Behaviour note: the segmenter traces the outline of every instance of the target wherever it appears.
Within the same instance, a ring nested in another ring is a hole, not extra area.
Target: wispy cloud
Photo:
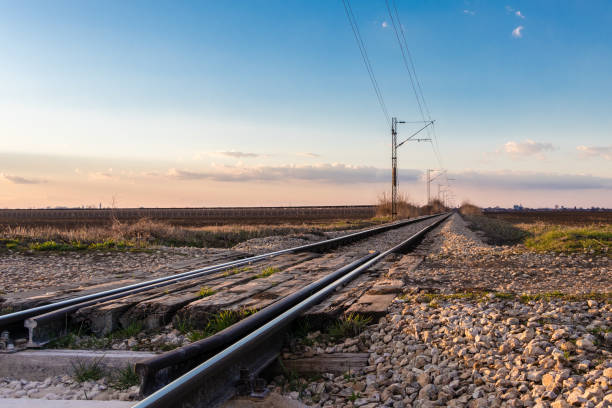
[[[101,181],[104,180],[110,180],[114,179],[112,172],[108,172],[100,171],[98,172],[92,172],[88,173],[88,178],[91,180]]]
[[[297,156],[311,158],[316,158],[320,157],[320,154],[318,154],[310,152],[300,152],[296,154]]]
[[[503,190],[513,189],[532,190],[557,190],[561,191],[574,190],[596,189],[601,190],[612,190],[612,178],[598,177],[590,175],[549,173],[508,171],[490,172],[465,171],[456,173],[448,174],[453,178],[457,179],[456,184]]]
[[[580,158],[595,157],[600,157],[606,160],[612,160],[612,146],[596,146],[590,147],[581,145],[576,148],[580,153]]]
[[[464,9],[463,12],[463,14],[467,15],[471,15],[471,16],[475,15],[475,11],[470,10],[466,9]]]
[[[389,170],[368,166],[354,166],[340,163],[305,165],[259,166],[248,167],[244,166],[217,166],[205,171],[196,171],[172,168],[167,172],[168,177],[181,180],[209,180],[222,182],[279,181],[295,180],[320,182],[336,184],[369,183],[387,182],[389,178]],[[420,170],[400,170],[400,178],[407,182],[418,180],[421,174]]]
[[[382,29],[383,28],[387,28],[388,27],[388,23],[385,21],[384,20],[381,24]]]
[[[251,158],[260,157],[261,155],[259,154],[247,152],[233,151],[223,151],[217,153],[223,156],[235,158]]]
[[[522,14],[520,10],[517,10],[514,14],[518,17],[522,19],[525,19],[525,16]]]
[[[525,28],[522,26],[517,26],[512,32],[512,36],[515,38],[521,38],[523,37],[522,30]]]
[[[506,11],[510,13],[514,12],[514,10],[511,6],[507,5],[505,7]]]
[[[27,178],[19,176],[1,173],[0,174],[0,178],[11,183],[16,184],[30,185],[37,184],[43,184],[47,182],[46,180],[34,178]]]
[[[544,159],[543,153],[549,151],[553,151],[556,149],[555,146],[550,143],[546,143],[536,142],[532,140],[528,139],[523,142],[510,141],[504,144],[504,146],[498,152],[506,153],[511,156],[515,158],[523,157],[528,156],[536,156],[541,159]]]

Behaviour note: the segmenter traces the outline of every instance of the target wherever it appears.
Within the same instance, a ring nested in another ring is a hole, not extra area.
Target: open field
[[[146,219],[142,219],[132,223],[116,221],[109,224],[72,226],[46,225],[0,226],[0,250],[70,251],[79,250],[140,250],[156,245],[176,247],[185,246],[203,248],[209,247],[228,248],[246,240],[276,235],[303,234],[321,235],[325,232],[358,229],[387,222],[388,218],[381,217],[366,219],[333,221],[313,223],[280,223],[251,225],[245,224],[236,224],[213,226],[190,226],[173,225],[168,222]]]
[[[558,253],[574,253],[579,252],[591,254],[610,255],[612,244],[612,213],[602,213],[581,212],[579,216],[574,212],[545,212],[541,214],[534,212],[517,212],[515,213],[491,214],[482,215],[474,214],[464,216],[472,229],[479,231],[490,244],[505,245],[521,245],[530,250],[543,253],[547,252]]]
[[[204,226],[211,225],[240,224],[262,224],[284,222],[296,223],[353,219],[361,219],[374,217],[376,212],[376,206],[370,205],[357,205],[355,206],[321,206],[299,207],[248,207],[192,208],[124,208],[102,209],[0,209],[0,224],[15,226],[34,225],[51,225],[67,227],[83,225],[106,225],[111,224],[115,221],[128,222],[135,222],[143,218],[159,221],[163,221],[172,225]]]
[[[568,225],[577,226],[597,224],[603,224],[612,225],[612,211],[580,211],[521,211],[493,212],[487,212],[484,214],[488,217],[505,221],[512,224],[524,224],[543,223],[561,225]]]

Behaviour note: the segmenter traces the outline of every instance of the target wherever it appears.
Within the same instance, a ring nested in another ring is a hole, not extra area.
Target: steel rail
[[[167,282],[186,277],[195,278],[222,271],[226,269],[285,254],[298,252],[335,245],[385,231],[431,218],[439,215],[440,214],[425,216],[397,222],[326,240],[245,258],[202,268],[173,275],[95,293],[48,304],[15,312],[0,316],[0,328],[26,319],[35,316],[81,303],[121,293],[126,293],[136,289]]]
[[[160,387],[156,377],[159,372],[169,367],[182,367],[181,374],[189,370],[180,365],[192,363],[195,359],[210,355],[221,350],[259,327],[322,288],[378,255],[378,250],[356,260],[317,280],[266,307],[254,314],[211,336],[188,345],[162,354],[137,363],[135,369],[141,379],[141,394],[148,395]],[[166,383],[171,375],[166,375],[162,381]],[[172,376],[177,377],[177,370],[172,370]]]
[[[450,216],[450,214],[446,214],[439,219],[414,234],[409,238],[373,258],[315,293],[233,344],[204,362],[192,370],[133,406],[131,408],[161,408],[171,406],[178,408],[183,407],[210,406],[212,401],[210,395],[205,394],[210,391],[205,385],[207,380],[216,373],[224,372],[230,366],[237,364],[235,357],[246,351],[253,353],[254,348],[261,345],[287,326],[301,314],[321,301],[340,287],[345,285],[391,253],[396,252],[420,240],[425,234]]]

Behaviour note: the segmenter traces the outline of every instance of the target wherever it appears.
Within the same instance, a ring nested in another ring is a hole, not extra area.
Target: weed
[[[139,378],[133,366],[128,365],[123,368],[118,370],[111,375],[110,384],[111,387],[120,390],[125,390],[135,385],[139,385]]]
[[[46,346],[50,348],[69,349],[75,348],[77,344],[77,340],[78,336],[71,332],[68,333],[53,340]]]
[[[179,347],[178,345],[170,344],[166,343],[160,346],[160,348],[161,351],[170,351],[175,349]]]
[[[543,300],[548,301],[556,299],[564,298],[565,296],[564,294],[558,291],[554,291],[552,292],[541,293],[535,294],[524,294],[520,296],[519,300],[523,303],[527,303],[531,301],[536,301]]]
[[[173,323],[174,326],[180,333],[185,334],[189,332],[193,327],[192,323],[188,318],[184,318],[176,317]]]
[[[568,351],[564,351],[563,354],[565,360],[569,361],[571,357],[570,353]]]
[[[328,332],[331,337],[335,339],[339,339],[349,337],[358,336],[369,323],[371,322],[372,318],[363,316],[355,313],[351,313],[342,317],[333,325],[328,330]]]
[[[239,310],[227,310],[221,311],[211,317],[203,330],[196,330],[190,331],[187,335],[188,339],[193,342],[206,338],[229,327],[239,321],[257,312],[257,309],[241,309]]]
[[[69,250],[73,247],[67,244],[57,243],[52,240],[51,241],[47,241],[40,243],[33,243],[29,245],[29,249],[40,251],[62,251]]]
[[[4,315],[6,314],[13,313],[14,311],[13,307],[9,306],[5,306],[1,308],[0,309],[0,315]]]
[[[511,293],[500,292],[496,292],[494,295],[496,298],[503,299],[507,300],[514,299],[515,295]]]
[[[198,293],[199,298],[204,298],[213,295],[213,294],[217,293],[217,291],[211,288],[207,287],[201,287]]]
[[[130,323],[125,327],[113,333],[112,336],[113,338],[122,339],[133,337],[142,331],[143,326],[141,322],[135,322]]]
[[[290,337],[294,339],[298,339],[303,345],[309,346],[314,344],[314,340],[308,336],[313,329],[310,319],[304,317],[295,322],[290,333]]]
[[[229,276],[237,274],[243,272],[247,272],[251,270],[251,267],[245,267],[241,268],[235,267],[235,268],[225,271],[222,276],[226,277]]]
[[[587,331],[590,333],[594,335],[603,335],[604,333],[608,333],[612,332],[612,327],[608,327],[604,328],[600,327],[598,327]]]
[[[420,295],[419,298],[420,302],[429,303],[433,307],[437,307],[438,301],[459,300],[480,300],[485,296],[487,292],[474,291],[472,292],[463,292],[450,294],[446,294],[428,293]]]
[[[262,272],[254,276],[255,279],[262,278],[266,278],[280,271],[278,268],[274,267],[267,267],[262,270]]]
[[[96,381],[100,379],[104,376],[105,372],[104,368],[101,363],[104,356],[98,358],[91,361],[76,360],[76,363],[72,363],[73,371],[74,372],[73,376],[76,381],[80,383],[87,381]]]
[[[209,335],[206,331],[202,330],[193,330],[189,332],[188,332],[186,336],[190,342],[195,342],[203,339],[207,337],[209,337]]]
[[[361,394],[358,392],[353,391],[351,395],[347,398],[352,402],[356,401],[359,398],[361,398]]]

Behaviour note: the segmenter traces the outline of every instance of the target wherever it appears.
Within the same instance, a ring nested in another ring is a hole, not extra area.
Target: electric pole
[[[427,204],[429,207],[430,203],[430,175],[431,169],[427,169]]]
[[[393,117],[392,120],[392,127],[391,131],[392,135],[392,181],[391,204],[391,210],[392,220],[395,220],[397,215],[397,122],[398,124],[397,118]]]
[[[401,143],[397,144],[397,124],[407,123],[404,121],[398,121],[396,117],[392,117],[392,124],[391,128],[392,140],[392,180],[391,207],[392,219],[396,219],[397,215],[397,182],[398,178],[397,169],[397,149],[405,143],[409,141],[415,141],[419,142],[424,141],[432,141],[428,138],[413,138],[429,126],[433,124],[434,120],[422,122],[426,124]]]

